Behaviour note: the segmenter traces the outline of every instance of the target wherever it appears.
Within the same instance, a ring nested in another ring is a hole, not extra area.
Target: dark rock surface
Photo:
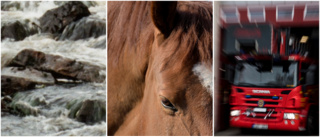
[[[60,40],[64,40],[68,39],[69,40],[73,40],[84,39],[92,37],[96,38],[103,35],[106,35],[106,22],[107,21],[96,18],[90,17],[86,17],[76,22],[73,22],[66,27],[59,39]]]
[[[27,68],[9,67],[5,67],[7,68],[2,68],[1,73],[1,95],[4,96],[8,95],[11,96],[15,94],[16,92],[20,91],[24,91],[36,88],[36,85],[53,85],[54,83],[54,79],[50,73],[42,72],[36,70],[31,68]]]
[[[99,75],[100,70],[98,66],[92,65],[88,63],[74,60],[56,55],[52,55],[43,53],[44,52],[35,51],[31,49],[25,49],[17,54],[13,60],[9,63],[9,67],[10,66],[31,67],[40,71],[44,71],[49,72],[52,74],[55,79],[60,78],[64,78],[76,80],[81,80],[87,82],[102,82],[105,80],[105,76]]]
[[[17,92],[19,91],[23,91],[27,90],[34,89],[36,84],[35,82],[30,81],[26,80],[28,79],[16,77],[5,76],[1,76],[1,94],[4,95],[13,95]]]
[[[40,29],[35,23],[31,21],[26,19],[27,20],[21,20],[13,22],[7,23],[2,24],[1,31],[1,40],[5,39],[6,38],[10,38],[16,40],[14,41],[18,41],[22,40],[31,35],[38,33]]]
[[[26,37],[27,37],[27,31],[24,27],[23,24],[18,21],[17,21],[13,23],[10,23],[1,27],[1,40],[3,40],[5,38],[11,38],[17,41],[22,40]]]
[[[71,1],[57,8],[50,10],[49,10],[39,19],[42,32],[51,33],[62,33],[62,32],[66,26],[70,24],[71,22],[76,21],[82,18],[90,15],[90,13],[87,6],[85,5],[81,2],[75,1]]]
[[[82,104],[81,108],[79,110],[76,114],[76,118],[78,121],[83,122],[87,124],[92,124],[101,121],[105,121],[106,117],[106,111],[105,102],[96,100],[85,100]]]
[[[9,112],[10,110],[9,105],[12,101],[12,98],[9,96],[2,96],[1,99],[1,112]]]

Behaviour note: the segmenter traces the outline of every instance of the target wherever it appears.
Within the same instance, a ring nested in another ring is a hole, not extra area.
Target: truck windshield
[[[276,88],[285,87],[295,87],[297,84],[297,71],[298,67],[297,62],[287,61],[283,61],[273,62],[271,60],[267,61],[241,62],[240,62],[236,65],[234,83],[234,85],[238,86],[253,87],[272,87]]]

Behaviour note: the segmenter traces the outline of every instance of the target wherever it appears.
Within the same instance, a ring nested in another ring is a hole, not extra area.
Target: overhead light
[[[308,39],[308,36],[302,36],[301,41],[300,39],[300,43],[306,43]]]

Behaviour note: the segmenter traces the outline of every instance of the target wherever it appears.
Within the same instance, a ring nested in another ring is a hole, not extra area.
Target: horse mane
[[[180,66],[192,65],[196,63],[200,62],[205,65],[209,68],[212,66],[212,61],[213,57],[212,54],[213,50],[212,45],[212,2],[185,2],[179,1],[177,7],[177,15],[175,19],[175,26],[169,37],[164,41],[163,45],[167,45],[165,54],[163,62],[166,63],[161,66],[161,71],[168,69],[173,66],[176,66],[180,64]],[[190,66],[188,67],[194,67]]]
[[[151,2],[141,1],[136,2],[130,1],[132,2],[108,2],[108,56],[116,56],[120,57],[125,48],[129,48],[137,52],[140,47],[139,51],[148,50],[150,45],[151,47],[153,41],[154,27],[155,27],[152,22],[150,12]],[[182,46],[171,46],[171,51],[173,55],[178,50],[182,50],[186,51],[184,57],[194,57],[198,56],[199,61],[209,66],[212,66],[212,21],[212,2],[187,2],[179,1],[177,7],[177,16],[175,19],[175,24],[174,29],[166,41],[166,45],[178,44]],[[112,60],[116,62],[119,60]],[[128,45],[128,47],[124,46]]]
[[[125,1],[127,2],[119,1],[111,1],[113,2],[108,1],[108,43],[108,56],[116,57],[115,60],[110,60],[117,64],[126,47],[131,49],[136,52],[146,50],[151,42],[152,45],[153,37],[154,27],[150,18],[150,11],[151,3],[146,1]]]
[[[182,20],[178,26],[183,28],[187,33],[185,34],[185,38],[181,39],[181,40],[186,42],[187,48],[188,46],[191,52],[193,48],[195,50],[197,50],[194,52],[198,52],[199,61],[210,66],[211,66],[213,61],[212,58],[213,47],[212,38],[213,38],[212,31],[213,22],[212,17],[212,2],[195,2],[194,3],[189,5],[186,1],[186,4],[183,3],[179,4],[179,9],[184,9],[185,5],[188,8],[184,11],[182,11],[177,15],[180,15],[178,19],[178,20]],[[184,43],[181,44],[184,45]]]

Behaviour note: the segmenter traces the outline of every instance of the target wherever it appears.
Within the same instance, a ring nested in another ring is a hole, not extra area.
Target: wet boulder
[[[69,102],[68,102],[66,107],[69,111],[68,117],[73,118],[80,122],[82,122],[88,124],[93,124],[97,122],[104,121],[106,121],[106,106],[105,104],[106,102],[102,100],[92,100],[89,99],[85,100],[73,100]]]
[[[90,16],[91,17],[86,17],[76,22],[73,22],[66,27],[63,32],[59,39],[60,40],[64,40],[68,39],[69,40],[73,40],[84,39],[92,37],[96,38],[98,37],[106,34],[106,21],[101,19]]]
[[[8,103],[9,105],[12,101],[12,98],[9,96],[2,96],[1,99],[1,112],[9,112],[9,108],[8,105],[9,107]]]
[[[82,3],[88,7],[92,7],[97,5],[97,1],[81,1]],[[55,4],[60,6],[65,4],[69,2],[67,1],[54,1]]]
[[[9,23],[7,24],[2,26],[1,29],[1,40],[6,39],[4,38],[9,38],[13,39],[17,41],[23,40],[26,36],[27,38],[27,31],[21,22],[17,21],[13,23]]]
[[[43,71],[50,72],[55,79],[62,78],[70,79],[75,80],[79,80],[87,82],[102,82],[106,79],[104,75],[100,75],[100,69],[99,67],[86,62],[82,62],[56,55],[46,54],[42,52],[33,50],[31,49],[24,49],[15,56],[9,64],[9,66],[31,67],[40,71]]]
[[[48,10],[44,15],[40,17],[39,21],[42,32],[51,33],[62,33],[62,32],[66,26],[70,24],[70,23],[78,20],[82,18],[90,15],[90,13],[87,6],[82,3],[83,2],[76,1],[72,1],[63,5],[51,10]]]
[[[36,83],[35,83],[31,81],[27,81],[26,79],[22,78],[11,77],[5,76],[1,76],[1,95],[9,95],[11,96],[15,94],[16,92],[20,91],[24,91],[32,89],[36,88],[35,87]]]
[[[40,29],[38,25],[36,25],[36,23],[27,19],[23,20],[19,20],[14,22],[7,22],[2,24],[1,31],[1,40],[3,40],[6,38],[14,39],[15,41],[19,41],[24,39],[29,36],[37,33],[40,32]]]
[[[2,96],[9,95],[11,96],[20,91],[24,91],[37,88],[37,86],[48,85],[53,85],[55,81],[54,80],[53,76],[49,73],[43,72],[30,68],[9,67],[6,67],[1,69],[1,94]]]
[[[101,121],[105,121],[106,117],[106,115],[105,110],[106,112],[105,102],[97,100],[85,100],[82,104],[81,108],[80,108],[76,114],[76,118],[78,121],[83,122],[87,124],[92,124]]]

